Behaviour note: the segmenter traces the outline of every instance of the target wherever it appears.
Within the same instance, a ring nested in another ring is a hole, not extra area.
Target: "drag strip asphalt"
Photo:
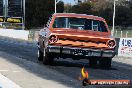
[[[0,37],[0,51],[4,52],[8,54],[25,60],[36,64],[41,66],[41,69],[33,69],[31,65],[31,67],[29,66],[28,70],[32,71],[30,72],[36,74],[41,77],[43,77],[45,71],[48,72],[53,72],[54,74],[53,76],[46,74],[46,79],[53,80],[58,82],[69,87],[75,88],[79,88],[83,86],[81,86],[81,81],[78,80],[79,75],[80,77],[81,69],[84,65],[85,67],[89,74],[89,78],[92,79],[127,79],[132,80],[132,69],[129,68],[132,68],[132,65],[125,64],[118,62],[113,61],[112,64],[112,68],[108,70],[99,68],[98,66],[94,68],[89,67],[88,62],[88,60],[73,60],[69,58],[70,59],[56,59],[54,65],[50,66],[46,65],[43,65],[42,62],[37,61],[37,46],[35,41],[28,41],[18,40],[10,38],[4,37]],[[87,88],[97,88],[92,86],[91,86]],[[119,87],[122,88],[132,88],[130,87]],[[10,62],[15,63],[15,61],[13,60]],[[117,87],[110,87],[113,88],[119,88]],[[103,87],[97,87],[100,88],[105,88]],[[57,74],[56,76],[54,75]],[[115,57],[114,59],[116,59]],[[41,70],[42,69],[44,70]]]

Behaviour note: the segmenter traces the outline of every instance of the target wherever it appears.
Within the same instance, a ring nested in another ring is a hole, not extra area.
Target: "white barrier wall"
[[[26,40],[28,40],[29,31],[21,30],[7,29],[0,29],[0,36],[5,36],[15,38]]]
[[[132,57],[132,38],[120,38],[119,46],[118,51],[118,56],[128,57]]]

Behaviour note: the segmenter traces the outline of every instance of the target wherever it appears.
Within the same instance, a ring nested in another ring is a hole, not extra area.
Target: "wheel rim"
[[[39,49],[37,53],[38,57],[40,57],[40,54]]]
[[[44,47],[43,55],[45,58],[46,53],[45,49]]]

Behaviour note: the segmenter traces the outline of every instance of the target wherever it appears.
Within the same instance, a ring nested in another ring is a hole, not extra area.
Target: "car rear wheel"
[[[99,60],[99,64],[101,68],[103,68],[107,69],[111,68],[111,66],[112,58],[102,58]]]
[[[38,61],[42,61],[43,59],[43,53],[38,47]]]
[[[47,50],[44,50],[43,59],[43,64],[47,65],[52,64],[53,64],[54,59],[53,55],[47,52],[45,51]]]

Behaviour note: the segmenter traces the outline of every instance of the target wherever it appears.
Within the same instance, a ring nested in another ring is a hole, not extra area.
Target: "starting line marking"
[[[8,72],[10,70],[0,70],[0,72]]]
[[[0,73],[0,88],[23,88],[21,87],[10,80],[4,76]]]

